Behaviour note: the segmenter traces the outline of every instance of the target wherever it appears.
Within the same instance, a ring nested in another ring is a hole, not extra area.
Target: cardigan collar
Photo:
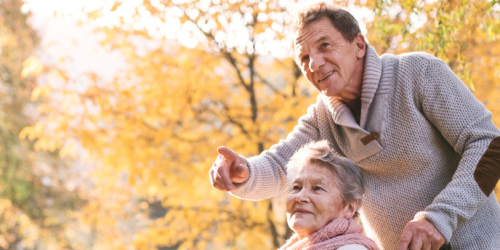
[[[382,62],[374,48],[371,46],[367,45],[364,68],[361,96],[361,102],[362,104],[360,118],[360,124],[358,125],[349,108],[345,104],[344,102],[337,98],[328,97],[323,95],[324,100],[327,105],[329,110],[332,114],[333,119],[336,124],[358,129],[360,128],[364,128],[366,124],[367,113],[379,85],[382,73]]]
[[[326,111],[330,113],[333,122],[336,126],[334,128],[338,137],[337,139],[342,141],[343,146],[341,150],[347,157],[355,162],[358,162],[382,151],[385,146],[385,118],[388,111],[390,95],[393,89],[393,81],[396,64],[396,58],[392,55],[383,55],[379,57],[376,52],[371,46],[367,46],[363,76],[361,96],[361,105],[360,124],[357,123],[350,110],[342,101],[322,95],[321,102],[325,105]]]

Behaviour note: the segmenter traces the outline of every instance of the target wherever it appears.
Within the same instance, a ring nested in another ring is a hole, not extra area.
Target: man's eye
[[[301,62],[304,62],[309,59],[309,56],[304,56],[301,58]]]
[[[297,185],[295,185],[291,188],[294,190],[300,190],[300,187]]]
[[[321,46],[323,48],[325,48],[329,46],[329,44],[327,43],[322,43]]]
[[[317,191],[324,190],[324,189],[318,186],[317,186],[313,188],[315,189],[313,190]]]

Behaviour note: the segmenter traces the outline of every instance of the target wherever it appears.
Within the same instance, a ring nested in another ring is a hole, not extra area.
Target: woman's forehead
[[[295,175],[295,179],[307,179],[320,181],[325,180],[332,180],[332,179],[335,175],[333,171],[329,168],[328,167],[313,163],[309,163],[305,164],[300,164],[297,168],[297,174]]]

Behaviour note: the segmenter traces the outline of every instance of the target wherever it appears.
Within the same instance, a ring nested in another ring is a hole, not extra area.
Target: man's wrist
[[[441,213],[430,211],[423,211],[417,213],[414,218],[415,220],[419,220],[424,219],[428,221],[435,227],[437,231],[439,231],[444,238],[447,244],[450,240],[452,235],[453,229],[450,225],[450,220],[449,216],[443,213]]]

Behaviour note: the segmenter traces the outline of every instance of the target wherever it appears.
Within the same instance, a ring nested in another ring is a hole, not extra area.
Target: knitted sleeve
[[[286,165],[293,154],[303,145],[311,141],[318,140],[319,135],[316,104],[310,106],[306,114],[299,119],[298,125],[296,125],[291,133],[289,133],[285,140],[281,140],[278,144],[273,145],[270,149],[263,152],[260,155],[246,159],[249,167],[250,176],[246,181],[240,184],[236,184],[236,190],[230,193],[235,196],[244,199],[260,200],[270,198],[279,195],[287,190]]]
[[[448,243],[456,228],[471,218],[487,199],[474,179],[474,172],[479,160],[484,153],[492,139],[499,136],[500,132],[492,122],[492,115],[474,96],[444,62],[438,59],[429,59],[428,64],[423,77],[424,81],[419,84],[419,97],[424,115],[437,128],[458,154],[462,157],[451,181],[438,195],[430,205],[423,211],[416,214],[415,218],[423,217],[429,220],[442,234]]]

